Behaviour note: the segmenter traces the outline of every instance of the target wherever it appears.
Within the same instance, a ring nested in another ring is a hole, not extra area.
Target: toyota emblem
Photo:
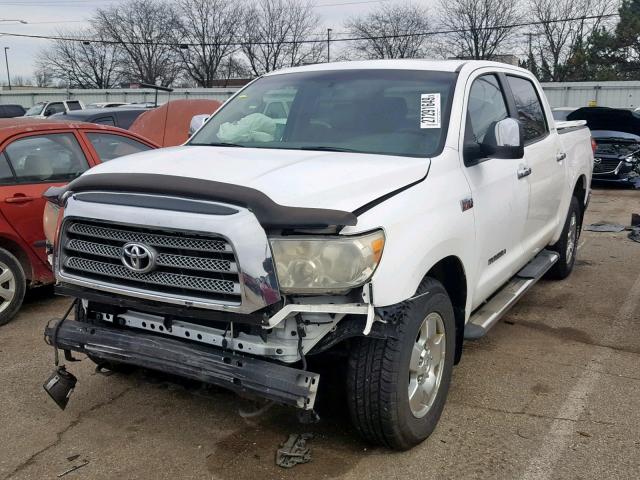
[[[154,269],[156,265],[156,254],[155,250],[148,246],[138,243],[128,243],[124,245],[121,260],[124,266],[133,272],[138,273],[147,273]]]

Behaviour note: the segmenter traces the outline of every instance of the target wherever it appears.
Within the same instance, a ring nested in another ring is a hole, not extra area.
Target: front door
[[[473,301],[473,308],[477,307],[512,276],[516,272],[522,253],[520,242],[524,230],[529,200],[529,184],[517,178],[523,160],[483,158],[477,164],[463,167],[472,192],[476,230],[475,244],[477,263],[475,271],[475,285]],[[475,77],[468,91],[464,132],[464,144],[479,144],[491,142],[497,122],[509,117],[504,87],[499,78],[493,74],[485,74]]]
[[[0,210],[10,224],[42,261],[46,262],[45,241],[42,222],[45,201],[41,196],[51,185],[65,185],[90,167],[74,133],[52,133],[23,136],[9,142],[0,152],[0,172],[6,171],[5,177],[13,176],[11,181],[5,180],[5,184],[1,189],[3,196],[0,200]]]

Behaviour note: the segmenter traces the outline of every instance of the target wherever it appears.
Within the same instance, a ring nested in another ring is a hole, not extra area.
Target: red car
[[[118,128],[96,124],[24,118],[0,119],[0,325],[8,323],[20,307],[27,287],[51,283],[55,281],[47,260],[46,245],[42,222],[45,201],[41,196],[49,187],[64,185],[95,165],[121,156],[159,147],[153,142],[133,133]]]

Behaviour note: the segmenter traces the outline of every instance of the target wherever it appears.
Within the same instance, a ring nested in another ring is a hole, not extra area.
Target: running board
[[[468,340],[474,340],[483,337],[498,321],[556,262],[559,257],[558,253],[547,250],[543,250],[514,276],[505,286],[474,312],[465,327],[464,338]]]

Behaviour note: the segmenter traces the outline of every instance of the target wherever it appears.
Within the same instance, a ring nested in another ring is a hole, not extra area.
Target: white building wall
[[[552,107],[570,107],[599,106],[619,108],[635,108],[640,107],[640,81],[621,81],[619,82],[573,82],[541,83],[546,95]]]

